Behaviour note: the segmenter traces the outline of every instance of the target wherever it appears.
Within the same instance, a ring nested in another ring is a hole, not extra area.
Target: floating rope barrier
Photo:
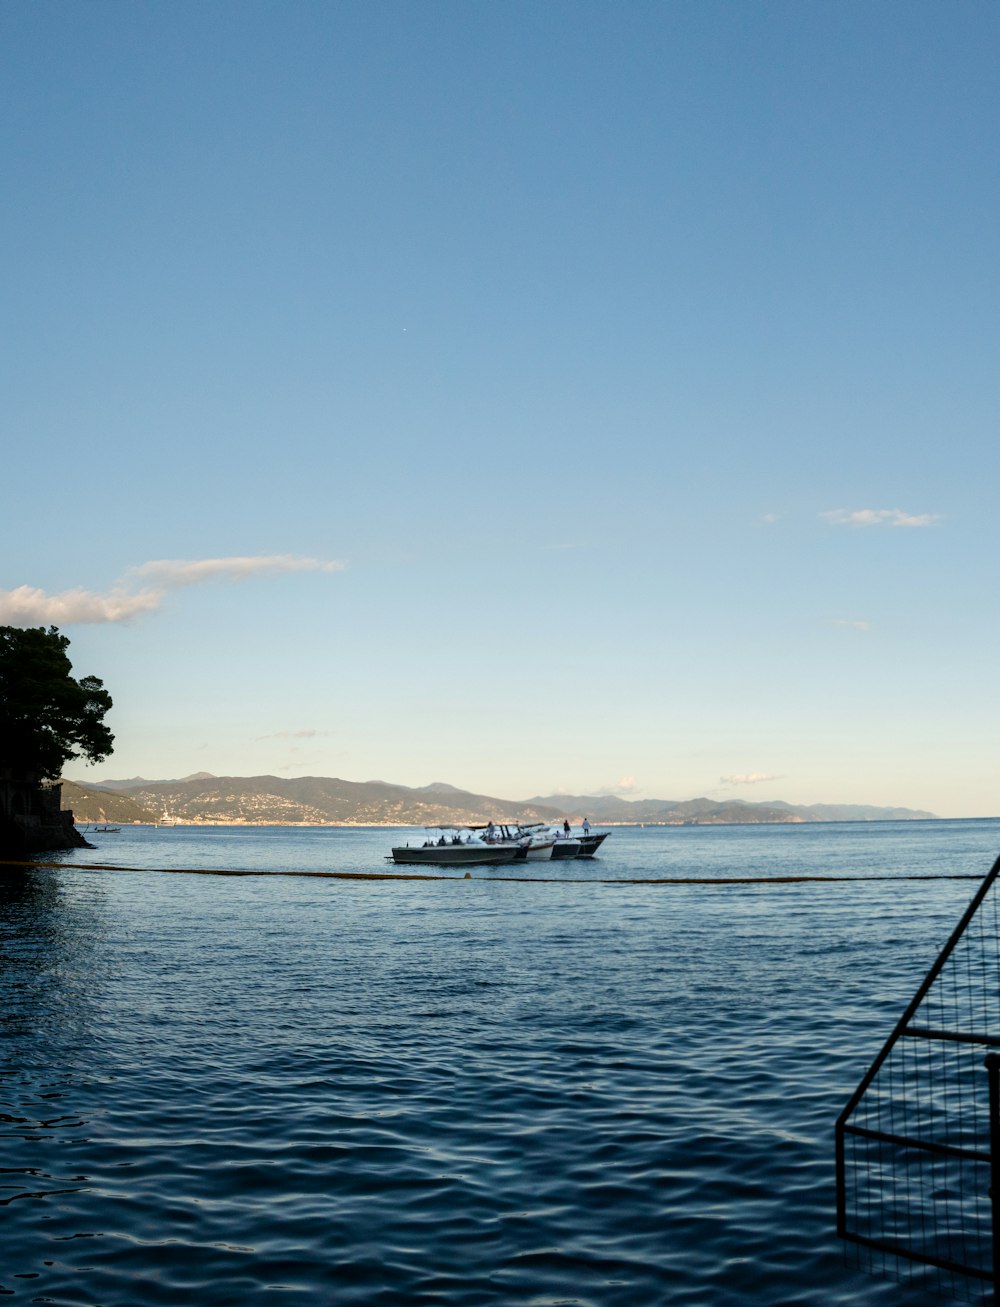
[[[885,875],[867,875],[845,874],[823,875],[804,874],[752,877],[620,877],[490,876],[475,878],[469,872],[462,875],[393,872],[301,871],[264,871],[252,869],[141,867],[127,865],[71,862],[0,860],[0,867],[40,868],[237,877],[283,877],[373,881],[456,881],[478,879],[496,883],[572,884],[698,886],[769,885],[817,883],[966,880],[981,881],[983,876],[973,873],[944,873]]]

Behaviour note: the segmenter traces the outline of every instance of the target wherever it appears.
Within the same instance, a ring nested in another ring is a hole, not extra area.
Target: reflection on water
[[[3,988],[3,1003],[0,1009],[0,1033],[7,1037],[36,1035],[39,1046],[50,1050],[57,1045],[68,1057],[77,1045],[89,1060],[92,1041],[90,1002],[109,963],[103,945],[105,902],[104,886],[97,880],[69,889],[55,873],[43,869],[5,868],[0,871],[0,982]]]
[[[194,1298],[199,1304],[249,1303],[283,1292],[340,1304],[572,1304],[907,1303],[906,1290],[846,1271],[833,1233],[832,1125],[837,1113],[973,891],[967,882],[668,888],[596,882],[649,874],[736,874],[737,869],[886,872],[987,870],[998,823],[924,823],[918,828],[678,831],[615,831],[589,883],[517,884],[496,876],[432,882],[359,882],[270,877],[227,879],[81,870],[80,862],[117,860],[119,866],[238,866],[271,870],[379,869],[392,837],[383,831],[129,831],[67,858],[63,868],[0,874],[0,1249],[0,1295],[30,1302],[128,1307]]]
[[[88,895],[67,894],[59,878],[50,872],[8,867],[0,877],[0,1054],[0,1198],[0,1239],[5,1249],[20,1241],[23,1219],[12,1210],[36,1205],[47,1210],[53,1201],[81,1191],[88,1178],[77,1170],[69,1151],[83,1138],[88,1124],[80,1115],[79,1086],[94,1076],[95,1034],[91,998],[100,982],[103,887],[96,883]],[[21,1271],[13,1278],[38,1278],[38,1272]]]

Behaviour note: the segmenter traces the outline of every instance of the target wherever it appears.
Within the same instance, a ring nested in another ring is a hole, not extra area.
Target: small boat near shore
[[[421,843],[392,847],[390,860],[397,865],[461,866],[503,865],[526,855],[526,841],[503,838],[492,824],[489,830],[498,832],[494,838],[481,837],[478,832],[481,828],[428,828],[428,837]],[[436,839],[433,835],[434,830],[441,831]]]

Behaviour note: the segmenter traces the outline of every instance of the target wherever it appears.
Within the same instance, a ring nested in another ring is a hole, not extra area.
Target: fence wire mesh
[[[985,1057],[1000,1048],[1000,912],[997,860],[908,1008],[837,1122],[838,1226],[856,1264],[870,1271],[917,1282],[923,1290],[977,1304],[994,1301],[994,1216],[991,1195],[992,1154],[990,1076]]]

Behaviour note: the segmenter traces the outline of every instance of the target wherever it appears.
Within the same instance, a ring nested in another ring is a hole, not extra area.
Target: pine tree
[[[33,775],[40,779],[59,779],[66,761],[81,756],[92,762],[102,761],[112,753],[114,736],[102,720],[113,702],[100,679],[90,675],[77,680],[71,675],[72,665],[66,651],[70,642],[56,627],[20,628],[0,625],[0,770]]]

